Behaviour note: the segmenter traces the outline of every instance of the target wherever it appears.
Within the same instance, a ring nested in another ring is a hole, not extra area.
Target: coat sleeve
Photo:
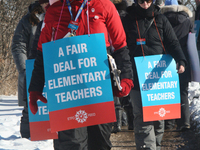
[[[40,35],[38,35],[39,39],[37,46],[37,52],[34,64],[34,68],[32,74],[31,80],[28,91],[37,91],[42,92],[44,87],[45,80],[44,75],[43,55],[42,48],[42,43],[45,43],[51,41],[51,35],[52,31],[48,29],[52,28],[51,27],[51,23],[47,23],[44,19],[44,22],[41,29]],[[49,17],[47,12],[44,18]]]
[[[191,20],[189,20],[190,22],[190,28],[189,32],[194,33],[195,31],[194,30],[194,26]]]
[[[133,79],[132,64],[130,60],[129,51],[128,47],[127,47],[125,31],[124,31],[122,23],[119,15],[113,3],[112,2],[108,3],[110,4],[109,8],[107,10],[107,21],[106,23],[108,32],[112,42],[112,46],[114,47],[114,52],[112,55],[116,62],[118,69],[122,70],[121,71],[121,76],[120,74],[121,79],[126,78]]]
[[[25,70],[25,61],[27,58],[27,50],[29,42],[29,38],[31,30],[30,32],[28,27],[30,26],[28,22],[27,24],[25,18],[23,18],[18,24],[13,37],[12,41],[11,50],[16,66],[19,73],[23,73]]]
[[[41,51],[37,50],[37,56],[34,63],[34,71],[33,69],[31,80],[28,91],[30,92],[31,91],[37,91],[41,92],[43,91],[45,79],[44,78],[44,71],[43,60],[43,56]]]
[[[184,61],[185,65],[187,65],[187,61],[182,50],[178,39],[177,38],[175,33],[170,23],[164,15],[162,15],[163,17],[163,31],[164,29],[163,33],[164,41],[165,48],[170,55],[174,58],[176,62]]]

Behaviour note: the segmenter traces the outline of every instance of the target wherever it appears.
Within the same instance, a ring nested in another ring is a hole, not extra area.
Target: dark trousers
[[[58,132],[58,139],[54,140],[54,149],[57,150],[110,150],[112,146],[111,142],[110,141],[110,137],[111,133],[112,125],[111,123],[107,124],[103,124],[85,127],[62,131]]]
[[[177,126],[179,127],[187,125],[190,125],[190,114],[189,109],[188,94],[188,82],[180,82],[180,86],[181,100],[181,119],[177,119]]]
[[[20,133],[22,138],[26,138],[29,139],[30,137],[30,131],[29,122],[28,107],[26,106],[24,106],[24,108],[22,112],[22,115],[20,125]]]
[[[112,123],[107,123],[109,124],[103,124],[92,126],[87,127],[88,135],[88,150],[110,150],[112,146],[110,139],[111,132],[112,128]]]
[[[173,129],[175,125],[175,121],[177,121],[175,119],[171,119],[169,120],[165,120],[165,129]]]
[[[114,97],[114,103],[115,107],[116,119],[118,121],[114,122],[114,127],[112,131],[113,133],[117,133],[117,132],[121,131],[122,121],[122,117],[123,109],[121,105],[119,97]]]
[[[133,122],[134,118],[133,111],[132,101],[131,103],[130,95],[128,95],[128,96],[121,98],[121,103],[127,115],[128,123],[128,128],[129,130],[133,130],[134,127]]]
[[[130,97],[132,101],[133,105],[134,121],[134,129],[136,146],[137,150],[141,150],[145,149],[152,150],[160,150],[161,148],[161,143],[164,132],[164,120],[155,121],[149,122],[143,122],[143,117],[142,104],[141,95],[139,90],[134,90],[132,89],[130,93]]]
[[[176,120],[177,126],[177,128],[180,128],[184,126],[190,126],[190,115],[189,108],[188,93],[188,82],[183,82],[183,81],[181,82],[180,80],[180,87],[181,109],[181,118]],[[175,120],[165,120],[165,128],[167,129],[171,129],[173,128],[175,124]]]

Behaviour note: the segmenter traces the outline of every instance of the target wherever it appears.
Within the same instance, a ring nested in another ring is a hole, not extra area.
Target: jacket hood
[[[40,16],[43,12],[44,14],[44,12],[41,6],[38,1],[33,2],[35,3],[30,4],[28,10],[28,14],[26,15],[29,15],[29,20],[32,25],[36,26],[40,21],[41,17],[43,18],[44,17]]]
[[[168,19],[172,25],[173,26],[175,26],[182,23],[187,19],[193,15],[191,11],[185,6],[181,5],[168,5],[170,6],[165,6],[161,8],[161,13],[163,13]]]
[[[34,10],[39,7],[41,7],[39,3],[39,1],[35,1],[35,2],[30,4],[28,8],[28,12],[30,13]]]
[[[188,16],[189,17],[191,18],[193,15],[193,14],[186,6],[180,5],[169,5],[167,6],[163,6],[161,9],[161,13],[163,14],[169,12],[185,12]]]
[[[137,14],[136,9],[137,11],[136,7],[139,7],[137,5],[139,4],[133,3],[131,7],[130,5],[126,10],[128,14],[134,17],[136,16],[139,17],[141,16],[137,16]],[[153,7],[154,16],[155,16],[159,14],[160,14],[160,8],[157,6],[153,4],[152,4],[154,8]]]

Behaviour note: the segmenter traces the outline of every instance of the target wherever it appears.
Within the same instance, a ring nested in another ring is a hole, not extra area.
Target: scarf
[[[152,12],[154,12],[154,7],[153,2],[150,7],[147,9],[142,8],[139,4],[137,4],[136,9],[136,11],[135,11],[138,18],[150,18],[148,17],[152,18],[153,16],[152,17]]]

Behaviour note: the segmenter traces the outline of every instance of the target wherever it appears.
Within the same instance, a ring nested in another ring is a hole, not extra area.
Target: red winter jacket
[[[98,33],[104,33],[107,47],[110,46],[108,35],[108,32],[111,39],[113,47],[117,50],[127,45],[126,42],[126,36],[122,25],[121,20],[113,3],[109,0],[92,0],[88,2],[89,18],[89,29],[91,34]],[[44,22],[45,24],[41,32],[41,33],[38,45],[38,50],[42,51],[42,43],[45,43],[51,41],[53,32],[54,29],[55,31],[55,35],[57,31],[57,34],[56,39],[54,39],[54,40],[63,38],[71,29],[68,28],[68,25],[71,19],[70,13],[69,12],[68,7],[65,3],[64,8],[62,14],[61,14],[63,2],[59,1],[52,5],[48,8],[46,13]],[[87,11],[87,6],[86,4],[77,20],[78,24],[79,22],[79,27],[77,31],[76,30],[76,35],[81,35],[88,34],[88,30],[87,17],[86,13]],[[72,11],[74,19],[81,5],[84,0],[76,1],[78,0],[73,0],[71,3]],[[61,18],[60,23],[59,22],[60,14]],[[58,27],[58,32],[57,30]]]
[[[106,41],[107,53],[111,54],[111,45],[109,41],[112,41],[112,46],[116,49],[112,54],[115,60],[119,70],[121,70],[120,78],[126,80],[132,88],[133,84],[132,80],[133,78],[132,65],[130,61],[129,51],[126,45],[126,37],[121,21],[120,17],[113,3],[109,0],[90,0],[88,5],[89,15],[89,28],[90,34],[99,33],[104,33]],[[29,87],[29,91],[38,91],[42,92],[44,85],[44,72],[42,48],[42,44],[51,41],[53,37],[57,36],[54,40],[63,38],[67,33],[71,31],[68,27],[68,25],[71,20],[71,17],[67,5],[65,5],[62,13],[62,8],[63,4],[60,0],[52,5],[48,8],[46,13],[43,27],[40,36],[38,44],[38,50],[32,74],[31,82]],[[77,21],[79,22],[79,27],[75,35],[81,35],[88,34],[88,30],[87,17],[86,13],[87,11],[87,4],[84,8]],[[70,0],[73,14],[74,19],[78,11],[83,1],[84,0]]]

